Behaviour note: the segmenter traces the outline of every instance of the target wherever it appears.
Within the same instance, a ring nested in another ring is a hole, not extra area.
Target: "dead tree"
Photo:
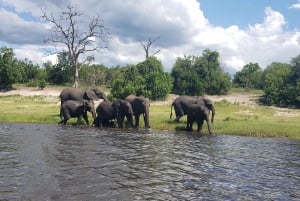
[[[159,40],[160,37],[157,37],[153,39],[150,37],[147,43],[143,43],[142,41],[139,41],[143,48],[144,48],[146,59],[149,57],[149,53],[151,45],[156,41]],[[153,56],[161,51],[159,50],[158,50],[151,55]]]
[[[79,21],[83,18],[83,13],[75,9],[73,5],[69,4],[67,7],[66,11],[62,11],[60,15],[56,18],[52,13],[48,14],[46,10],[44,10],[41,17],[41,21],[46,24],[51,26],[50,30],[50,36],[44,41],[47,42],[58,43],[63,45],[67,48],[67,52],[74,70],[74,76],[73,87],[78,88],[79,66],[79,57],[80,55],[88,52],[92,52],[102,48],[106,48],[106,46],[99,46],[95,45],[96,39],[100,39],[101,43],[106,43],[107,38],[110,34],[108,30],[104,25],[103,21],[97,16],[91,19],[86,29],[81,28],[87,26]]]

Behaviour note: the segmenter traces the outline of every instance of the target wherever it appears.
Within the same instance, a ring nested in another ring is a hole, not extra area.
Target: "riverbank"
[[[206,96],[214,101],[216,109],[216,115],[213,127],[213,133],[267,137],[284,137],[300,139],[300,110],[284,108],[262,106],[258,104],[258,100],[262,92],[232,91],[229,95],[219,96]],[[0,109],[0,121],[5,122],[22,122],[45,123],[57,123],[59,119],[58,113],[60,104],[58,96],[63,87],[50,87],[40,90],[33,88],[22,87],[6,92],[0,92],[0,102],[2,106]],[[166,101],[157,101],[151,102],[150,115],[150,121],[152,129],[165,130],[184,130],[185,126],[185,117],[181,119],[181,123],[175,124],[169,116],[172,101],[178,96],[171,93]],[[204,124],[203,133],[207,133],[206,124]],[[196,129],[196,124],[193,128]]]

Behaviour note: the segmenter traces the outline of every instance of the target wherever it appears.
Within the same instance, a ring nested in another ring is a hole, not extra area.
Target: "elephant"
[[[114,124],[113,120],[115,119],[115,115],[113,107],[112,108],[113,103],[109,101],[102,101],[98,106],[96,109],[97,116],[94,120],[94,123],[95,127],[112,127]]]
[[[59,96],[61,100],[61,106],[65,101],[70,100],[81,101],[84,99],[89,101],[90,100],[96,100],[96,101],[100,99],[108,100],[107,97],[104,92],[97,88],[88,88],[84,89],[74,88],[66,88],[62,90]]]
[[[95,117],[95,112],[94,103],[93,101],[81,100],[83,101],[66,100],[61,106],[60,113],[62,114],[63,118],[59,123],[59,124],[63,123],[65,125],[70,118],[74,118],[77,117],[77,124],[80,124],[82,117],[83,117],[87,125],[89,125],[88,117],[87,115],[87,111],[89,111],[92,115],[94,119]]]
[[[95,127],[100,127],[105,126],[105,127],[109,126],[113,123],[114,119],[117,119],[118,126],[119,128],[123,128],[123,124],[125,116],[132,126],[133,126],[133,112],[131,104],[127,101],[119,99],[116,100],[112,102],[108,101],[104,101],[100,103],[96,110],[97,114],[97,116],[94,122]]]
[[[142,113],[144,117],[144,120],[145,128],[150,128],[149,119],[149,113],[150,103],[149,99],[142,96],[129,95],[124,99],[130,103],[131,103],[133,111],[135,118],[135,123],[134,127],[137,128],[139,127],[139,118]]]
[[[192,104],[198,104],[207,107],[210,111],[211,109],[212,113],[211,122],[213,122],[215,114],[215,108],[212,101],[210,99],[200,96],[191,96],[183,95],[178,97],[172,102],[171,109],[170,118],[172,118],[172,108],[174,105],[174,108],[176,116],[175,122],[179,122],[179,119],[183,116],[187,114],[187,107]]]
[[[192,131],[193,129],[193,124],[195,120],[197,123],[197,132],[200,132],[202,129],[203,124],[204,120],[207,122],[208,130],[210,134],[212,134],[211,129],[211,125],[209,120],[210,110],[206,107],[202,105],[196,104],[192,104],[187,107],[187,122],[186,127],[187,131]],[[212,121],[211,123],[213,123]]]

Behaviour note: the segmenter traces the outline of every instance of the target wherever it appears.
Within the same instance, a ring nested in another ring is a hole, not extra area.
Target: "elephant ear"
[[[84,99],[91,100],[99,101],[98,100],[100,99],[98,97],[95,93],[93,89],[89,89],[89,88],[85,90]]]

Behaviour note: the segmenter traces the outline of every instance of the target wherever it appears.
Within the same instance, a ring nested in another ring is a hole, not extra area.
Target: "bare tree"
[[[76,88],[78,87],[79,67],[79,62],[78,60],[80,55],[88,52],[92,52],[102,48],[106,48],[106,46],[101,46],[93,45],[96,43],[96,39],[100,39],[104,43],[106,42],[108,37],[110,34],[104,25],[102,20],[98,16],[91,19],[87,26],[80,21],[82,18],[83,13],[75,9],[73,5],[69,4],[67,7],[66,11],[62,11],[58,17],[54,17],[52,13],[48,14],[46,10],[44,10],[41,17],[41,21],[46,24],[51,26],[50,31],[50,36],[44,41],[46,42],[59,43],[65,45],[67,48],[67,52],[74,70],[74,76],[73,87]],[[86,30],[82,30],[82,27],[87,27]]]
[[[159,40],[160,37],[157,37],[153,39],[150,37],[148,41],[146,42],[148,43],[144,43],[141,41],[139,41],[143,48],[144,48],[146,59],[149,57],[149,53],[151,45],[156,41]],[[153,56],[161,51],[159,50],[156,51],[156,52],[151,55]]]

